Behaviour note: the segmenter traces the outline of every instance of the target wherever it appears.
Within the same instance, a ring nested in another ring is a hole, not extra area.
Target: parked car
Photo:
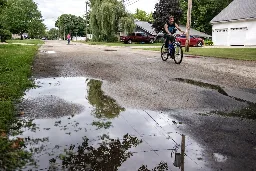
[[[198,38],[193,36],[190,36],[190,46],[195,46],[202,47],[204,44],[204,40],[202,38]],[[185,46],[186,40],[186,35],[179,35],[176,37],[176,41],[181,43],[181,46]]]
[[[131,44],[133,42],[142,42],[149,43],[153,44],[155,39],[155,37],[153,36],[146,35],[145,33],[141,32],[137,32],[130,34],[127,36],[122,36],[120,37],[120,41],[126,43]]]

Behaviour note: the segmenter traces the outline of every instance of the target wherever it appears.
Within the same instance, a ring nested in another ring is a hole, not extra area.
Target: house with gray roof
[[[135,23],[136,27],[135,32],[143,32],[147,34],[147,35],[154,36],[162,36],[163,34],[161,33],[157,34],[152,27],[152,24],[149,23],[144,21],[135,20]],[[190,34],[196,37],[208,38],[212,36],[207,34],[206,34],[191,28],[190,30]],[[182,30],[186,31],[186,27],[181,25],[179,26],[181,29]]]
[[[216,16],[211,20],[211,24],[213,25],[212,30],[212,39],[214,43],[214,45],[237,46],[242,45],[240,46],[256,45],[256,0],[234,0],[224,9]]]

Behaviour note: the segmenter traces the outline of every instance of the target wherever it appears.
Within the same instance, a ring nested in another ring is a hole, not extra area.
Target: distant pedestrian
[[[70,44],[71,37],[69,33],[67,36],[68,44]]]

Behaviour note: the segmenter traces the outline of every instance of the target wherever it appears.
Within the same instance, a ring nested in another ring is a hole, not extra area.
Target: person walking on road
[[[67,36],[68,44],[70,44],[71,37],[69,33]]]

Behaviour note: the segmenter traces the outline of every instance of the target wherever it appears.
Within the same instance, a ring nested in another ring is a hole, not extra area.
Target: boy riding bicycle
[[[173,43],[175,40],[174,36],[172,35],[176,33],[177,29],[184,34],[186,33],[180,29],[178,25],[174,22],[174,16],[169,16],[167,21],[165,25],[164,26],[165,35],[164,36],[166,40],[165,41],[165,48],[168,49],[169,44]]]

